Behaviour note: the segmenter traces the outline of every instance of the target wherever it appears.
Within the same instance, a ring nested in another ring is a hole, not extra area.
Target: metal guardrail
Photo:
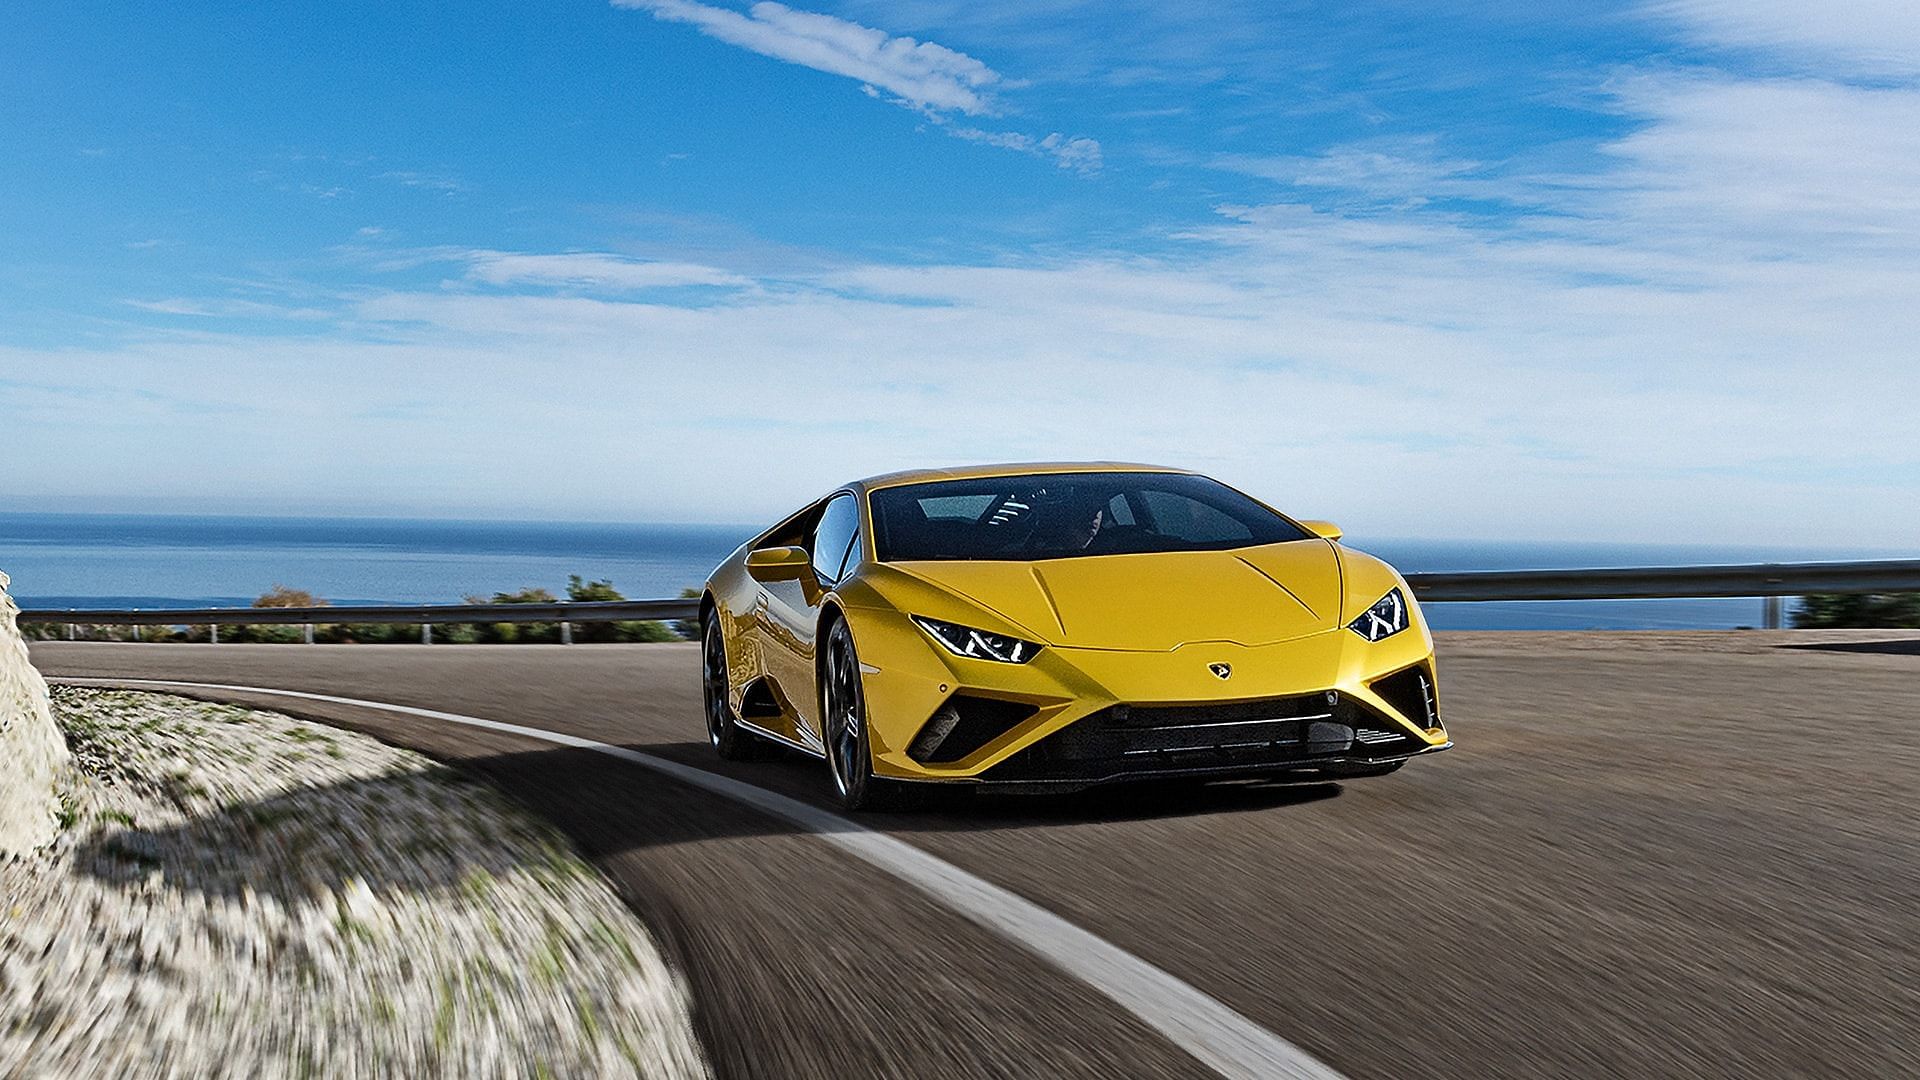
[[[1745,597],[1770,597],[1765,621],[1771,628],[1780,625],[1779,598],[1817,593],[1920,593],[1920,560],[1431,573],[1405,575],[1417,598],[1425,602],[1458,602]],[[19,613],[21,622],[79,625],[206,625],[216,629],[223,625],[303,625],[310,642],[315,624],[418,624],[429,643],[433,624],[560,623],[565,642],[570,642],[573,624],[635,620],[693,619],[699,614],[697,598],[603,602],[209,609],[30,610]]]
[[[1762,624],[1768,630],[1783,626],[1783,598],[1818,593],[1862,594],[1920,592],[1920,559],[1787,564],[1751,564],[1680,567],[1610,568],[1406,574],[1417,599],[1426,602],[1457,602],[1765,597]]]
[[[696,618],[699,605],[698,599],[672,599],[599,602],[569,602],[513,604],[334,606],[205,609],[117,609],[25,610],[18,615],[21,622],[62,623],[77,625],[220,625],[391,624],[582,623]]]
[[[1405,575],[1419,600],[1432,602],[1800,596],[1818,593],[1850,593],[1859,594],[1920,592],[1920,560],[1728,565],[1713,566],[1436,573]]]
[[[209,626],[211,642],[218,643],[220,626],[265,625],[301,625],[305,642],[312,645],[315,625],[419,624],[422,644],[431,644],[434,624],[559,623],[562,644],[572,644],[574,624],[648,620],[687,619],[698,617],[699,599],[625,601],[506,604],[328,606],[209,609],[56,609],[23,610],[18,617],[19,622],[65,624],[72,639],[74,627],[101,625],[138,626]]]

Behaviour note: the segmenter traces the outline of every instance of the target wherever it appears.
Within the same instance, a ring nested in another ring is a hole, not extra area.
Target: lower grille
[[[1425,746],[1384,717],[1354,701],[1327,692],[1286,698],[1190,706],[1117,705],[1091,715],[1014,754],[984,775],[987,780],[1022,782],[1098,781],[1119,776],[1219,772],[1381,760],[1406,756]]]
[[[1283,720],[1328,719],[1338,702],[1338,695],[1330,692],[1288,697],[1190,705],[1116,705],[1096,715],[1115,728],[1160,730],[1255,725]]]

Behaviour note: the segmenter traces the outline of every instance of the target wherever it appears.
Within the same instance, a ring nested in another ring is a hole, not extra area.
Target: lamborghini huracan
[[[1340,530],[1326,522],[1296,521],[1217,481],[1188,471],[1115,463],[976,467],[896,473],[850,483],[744,544],[716,569],[701,596],[702,667],[707,734],[721,757],[747,758],[775,743],[825,760],[840,803],[857,810],[930,781],[1052,791],[1154,777],[1329,779],[1382,775],[1415,756],[1452,746],[1439,714],[1432,639],[1406,581],[1383,561],[1340,544]]]

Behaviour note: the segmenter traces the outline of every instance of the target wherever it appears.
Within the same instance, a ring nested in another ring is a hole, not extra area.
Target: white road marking
[[[80,686],[131,686],[212,690],[302,699],[403,714],[485,729],[607,754],[747,805],[798,826],[920,890],[957,913],[1002,935],[1100,992],[1224,1077],[1252,1080],[1341,1080],[1341,1075],[1296,1046],[1186,982],[1021,897],[900,840],[835,813],[744,782],[656,756],[563,733],[458,714],[366,700],[260,687],[144,679],[54,678],[50,682]]]

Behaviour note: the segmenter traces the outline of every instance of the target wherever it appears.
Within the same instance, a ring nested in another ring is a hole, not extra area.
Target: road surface
[[[1306,787],[1112,788],[1067,798],[950,798],[915,812],[862,820],[1032,901],[1185,980],[1350,1077],[1920,1075],[1920,634],[1750,633],[1711,634],[1440,634],[1443,705],[1458,747],[1380,779]],[[479,771],[566,829],[654,927],[693,989],[700,1035],[722,1076],[1207,1076],[1198,1061],[1083,984],[816,837],[725,799],[605,756],[403,715],[282,699],[259,704],[363,730]],[[670,758],[827,806],[824,767],[796,756],[738,765],[716,761],[703,740],[695,646],[231,646],[38,643],[33,656],[46,674],[235,683],[372,699],[567,732]]]

